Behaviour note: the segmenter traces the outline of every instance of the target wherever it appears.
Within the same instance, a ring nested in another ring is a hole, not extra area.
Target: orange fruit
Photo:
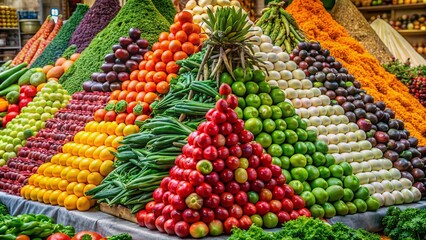
[[[108,135],[112,135],[115,134],[115,130],[118,125],[117,122],[113,122],[109,123],[109,124],[107,128],[107,133]]]
[[[84,195],[84,187],[87,185],[84,183],[78,183],[78,184],[74,186],[73,190],[74,194],[78,197],[80,197]]]
[[[103,162],[101,160],[97,159],[93,160],[89,166],[89,171],[92,172],[99,172],[101,166]]]
[[[125,123],[120,123],[115,130],[115,135],[119,136],[123,136],[123,130],[126,125]]]
[[[107,161],[104,161],[101,165],[99,172],[104,178],[106,176],[114,169],[113,165],[113,161],[109,160],[105,160]]]
[[[58,184],[58,189],[62,191],[66,191],[67,187],[69,184],[70,183],[66,180],[62,179]]]
[[[101,146],[97,147],[93,154],[93,158],[95,159],[99,159],[99,156],[103,149],[108,148],[105,146]]]
[[[91,172],[87,170],[83,170],[81,171],[80,171],[77,177],[77,182],[82,183],[86,183],[87,181],[87,177],[90,173]]]
[[[189,22],[185,22],[187,23],[183,23],[182,26],[182,30],[188,35],[189,35],[193,32],[194,28],[193,25],[197,25]]]
[[[134,113],[130,113],[126,116],[125,123],[128,125],[130,125],[135,123],[136,115]]]
[[[118,100],[118,97],[121,92],[120,90],[116,90],[112,92],[110,96],[110,99],[113,100]]]
[[[139,93],[145,90],[144,89],[144,88],[146,84],[145,82],[138,82],[137,86],[136,84],[136,89],[135,89],[137,93]]]
[[[95,112],[94,116],[94,120],[98,122],[103,121],[104,117],[107,112],[105,109],[99,109]]]
[[[133,92],[129,92],[128,95],[127,95],[125,100],[129,103],[135,101],[138,93],[135,91],[131,91]]]
[[[168,39],[170,41],[175,40],[175,35],[172,33],[170,33]]]
[[[183,11],[178,14],[177,13],[177,18],[180,23],[182,23],[182,24],[187,22],[192,23],[192,21],[193,17],[191,13],[187,11]]]
[[[170,84],[170,82],[172,79],[177,77],[178,75],[174,73],[169,73],[166,80],[168,84],[169,82]]]
[[[168,82],[164,81],[162,81],[158,83],[156,87],[156,91],[161,94],[165,94],[168,93],[170,87],[169,86]]]
[[[160,49],[158,49],[154,51],[153,55],[153,59],[156,64],[158,62],[161,61],[161,57],[164,51]]]
[[[130,76],[130,80],[136,80],[137,82],[138,78],[139,70],[135,70],[131,72]]]
[[[58,198],[62,192],[63,191],[57,190],[54,191],[50,194],[49,201],[51,205],[58,205]]]
[[[155,71],[159,72],[160,71],[165,71],[166,69],[166,65],[165,63],[160,61],[161,62],[157,62],[155,66]],[[154,76],[155,78],[155,75]]]
[[[161,60],[163,63],[167,63],[173,60],[173,54],[170,50],[166,49],[163,53],[161,59]],[[166,70],[161,70],[164,71]]]
[[[92,158],[93,156],[93,154],[97,147],[93,146],[91,147],[86,151],[84,156],[88,158]]]
[[[155,73],[153,77],[154,82],[157,83],[161,82],[162,81],[166,81],[167,77],[167,74],[165,72],[161,71],[156,73]]]
[[[108,147],[112,146],[112,144],[114,140],[117,136],[113,135],[111,135],[107,137],[104,142],[104,145]]]
[[[86,184],[86,186],[85,186],[83,191],[85,196],[87,196],[86,192],[87,192],[92,189],[96,187],[96,185],[92,184]],[[88,197],[89,199],[91,198],[89,197]]]
[[[92,160],[91,158],[86,158],[86,157],[82,159],[79,164],[79,169],[82,170],[88,170]]]
[[[41,189],[39,188],[34,188],[30,193],[30,199],[34,201],[37,201],[37,197],[38,191]]]
[[[64,207],[68,210],[74,210],[78,207],[77,206],[78,197],[73,194],[72,194],[68,196],[67,196],[64,201]]]
[[[174,73],[174,74],[178,73],[179,69],[179,65],[177,65],[175,61],[172,61],[168,62],[166,66],[166,70],[168,74]]]
[[[38,192],[37,197],[37,201],[42,202],[43,202],[43,197],[45,193],[47,190],[45,189],[40,189]]]
[[[58,205],[60,206],[64,206],[64,204],[66,197],[68,197],[69,194],[66,192],[64,191],[58,196],[57,201]]]
[[[66,167],[62,170],[61,174],[61,178],[66,180],[66,177],[68,173],[68,170],[69,172],[72,168],[68,166],[69,167]]]
[[[201,27],[197,24],[193,24],[193,33],[200,34],[201,32]]]
[[[115,136],[117,137],[113,140],[112,145],[112,147],[116,149],[122,144],[119,143],[123,140],[123,136]],[[142,114],[141,116],[143,116]]]
[[[170,42],[169,49],[172,53],[177,53],[175,52],[181,51],[181,46],[182,48],[181,42],[177,40],[173,40]]]
[[[118,100],[125,100],[126,97],[128,93],[128,91],[126,90],[122,91],[121,91],[118,97]]]
[[[74,194],[74,187],[79,183],[75,182],[70,182],[72,183],[69,183],[66,189],[66,192],[69,194]]]
[[[193,33],[188,36],[188,41],[192,43],[192,44],[196,46],[200,45],[201,42],[200,37],[197,33]]]
[[[107,147],[103,149],[102,149],[101,153],[100,151],[99,159],[103,161],[108,160],[112,160],[114,159],[114,155],[111,153],[116,152],[116,149],[115,149],[111,147]],[[123,132],[124,134],[124,129]]]
[[[120,123],[124,123],[127,116],[127,113],[121,113],[117,115],[116,122],[120,124]]]
[[[186,42],[188,38],[187,34],[182,30],[178,31],[175,35],[176,40],[177,40],[182,43]]]
[[[174,61],[176,61],[188,58],[188,55],[183,51],[177,51],[179,52],[175,52],[174,57]]]
[[[170,29],[170,33],[175,34],[183,28],[181,27],[180,23],[175,23],[171,25],[169,31]]]
[[[144,99],[144,103],[145,102],[149,104],[153,103],[156,99],[157,98],[157,94],[153,92],[149,92],[145,95]]]
[[[79,164],[81,160],[83,160],[84,157],[77,157],[77,159],[76,157],[72,163],[71,167],[74,169],[78,169],[79,168]]]
[[[167,32],[161,32],[159,36],[158,41],[161,42],[168,39],[169,33]]]
[[[136,98],[136,102],[143,102],[143,100],[145,96],[146,92],[144,91],[140,91],[142,92],[139,92]],[[144,86],[145,88],[145,85]]]
[[[193,44],[190,42],[186,42],[182,44],[182,49],[186,54],[190,55],[194,53],[195,52],[195,48]]]
[[[168,50],[170,42],[170,41],[166,39],[166,40],[161,41],[160,44],[160,49],[164,51]]]
[[[53,190],[47,190],[43,196],[43,202],[46,204],[50,204],[50,196],[53,192]]]
[[[147,82],[145,86],[144,90],[146,93],[153,92],[156,90],[156,83],[154,82]]]
[[[156,51],[156,50],[160,49],[160,43],[159,42],[155,42],[152,46],[152,51]]]
[[[123,91],[126,90],[128,90],[128,85],[130,84],[130,80],[125,80],[127,81],[123,81],[121,86]]]
[[[132,92],[136,90],[136,85],[140,82],[137,80],[133,80],[129,83],[128,88],[127,90],[131,92]]]
[[[145,81],[145,77],[146,75],[149,71],[144,68],[142,71],[141,69],[138,75],[138,80],[142,82],[143,81]]]
[[[67,181],[71,182],[75,182],[77,181],[77,177],[80,171],[81,170],[76,169],[72,169],[68,171],[66,178]]]
[[[103,178],[102,175],[97,172],[91,172],[93,173],[89,174],[88,179],[88,183],[91,184],[98,185],[102,182]]]
[[[86,211],[90,209],[90,206],[91,208],[90,202],[88,198],[83,196],[84,197],[79,197],[77,201],[76,206],[79,211]]]

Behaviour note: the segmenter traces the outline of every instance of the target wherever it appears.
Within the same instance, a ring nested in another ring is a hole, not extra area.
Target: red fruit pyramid
[[[159,188],[153,192],[154,201],[147,204],[145,210],[140,211],[137,215],[138,222],[142,226],[182,237],[186,237],[190,235],[195,238],[205,237],[209,234],[215,236],[225,233],[229,234],[234,226],[243,229],[248,229],[253,223],[268,228],[273,228],[291,219],[295,219],[300,215],[311,216],[301,197],[294,195],[294,191],[290,186],[285,184],[286,180],[279,166],[272,164],[272,157],[264,152],[263,148],[259,143],[253,142],[254,138],[252,133],[244,129],[244,121],[238,118],[234,110],[238,104],[237,96],[231,94],[231,88],[225,84],[220,87],[220,92],[223,97],[217,101],[215,109],[211,109],[206,115],[207,121],[200,124],[196,132],[191,133],[188,138],[188,143],[182,149],[183,153],[176,158],[175,165],[170,171],[170,176],[163,179]]]

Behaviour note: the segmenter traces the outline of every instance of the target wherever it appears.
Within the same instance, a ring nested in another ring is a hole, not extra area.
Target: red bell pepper
[[[27,106],[30,101],[31,103],[32,99],[33,98],[25,98],[21,100],[20,99],[19,106],[21,110],[22,108]]]
[[[23,93],[28,98],[33,98],[35,95],[36,97],[37,91],[36,87],[35,87],[31,85],[25,85],[20,88],[20,92],[21,94]]]
[[[18,113],[20,112],[20,108],[18,104],[10,104],[8,107],[8,111],[7,111],[8,113],[13,112],[18,112]]]

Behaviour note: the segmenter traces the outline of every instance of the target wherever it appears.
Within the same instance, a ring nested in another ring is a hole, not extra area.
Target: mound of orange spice
[[[337,23],[325,9],[320,0],[294,0],[286,10],[295,18],[299,26],[307,35],[310,39],[319,41],[324,49],[329,49],[332,55],[348,69],[349,73],[353,74],[367,92],[374,97],[375,101],[382,100],[396,113],[396,117],[404,121],[406,129],[410,131],[411,135],[419,139],[420,145],[426,145],[426,108],[421,105],[418,100],[409,94],[408,88],[404,85],[393,75],[389,73],[380,65],[379,61],[370,54],[364,48],[358,41],[351,37],[344,27]]]

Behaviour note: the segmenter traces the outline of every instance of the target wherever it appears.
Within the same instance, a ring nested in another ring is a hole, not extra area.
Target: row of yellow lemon
[[[21,190],[21,194],[24,198],[29,200],[38,201],[42,203],[54,205],[58,205],[64,207],[69,210],[87,211],[96,204],[96,201],[91,199],[90,197],[84,196],[84,192],[85,192],[95,187],[96,186],[92,184],[88,184],[72,182],[66,186],[66,188],[60,187],[65,190],[58,189],[54,190],[50,189],[46,189],[39,187],[28,185],[24,186]]]
[[[94,133],[94,132],[103,133],[110,135],[125,136],[135,133],[139,131],[139,127],[135,125],[126,125],[125,123],[109,122],[102,121],[102,122],[91,121],[85,125],[85,132],[89,132]],[[76,133],[75,139],[79,140],[80,138],[80,134],[78,137]],[[82,140],[85,141],[84,137]]]

